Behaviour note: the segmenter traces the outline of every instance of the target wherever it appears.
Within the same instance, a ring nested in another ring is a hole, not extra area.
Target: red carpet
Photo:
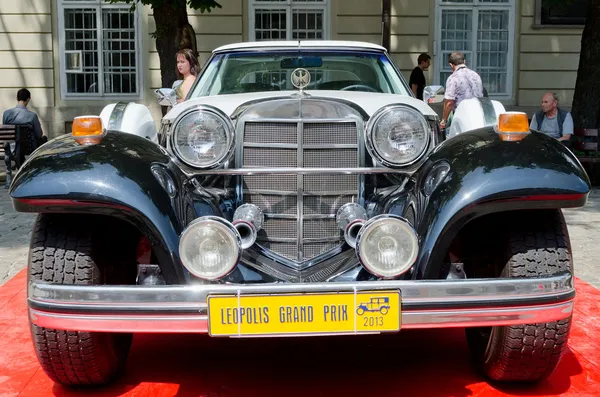
[[[570,349],[551,378],[533,387],[497,385],[485,382],[470,366],[463,330],[404,331],[397,335],[331,338],[252,339],[248,340],[212,339],[206,336],[188,335],[136,335],[125,374],[109,387],[89,390],[72,390],[56,385],[50,381],[39,367],[31,343],[26,314],[25,272],[21,273],[0,288],[0,397],[17,396],[101,396],[105,397],[128,396],[278,397],[297,396],[480,396],[600,396],[600,345],[597,341],[600,336],[600,292],[578,279],[574,323],[570,339]]]

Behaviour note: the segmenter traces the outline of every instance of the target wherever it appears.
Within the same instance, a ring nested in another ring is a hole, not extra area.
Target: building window
[[[514,0],[437,0],[439,7],[436,31],[436,49],[437,59],[435,63],[437,83],[444,85],[448,77],[452,72],[447,61],[449,54],[454,51],[460,51],[464,53],[468,67],[478,72],[482,79],[485,88],[491,97],[501,97],[508,98],[512,96],[512,72],[514,45]]]
[[[585,25],[588,4],[588,0],[572,0],[568,1],[562,0],[536,0],[536,25],[570,25],[581,26]]]
[[[249,32],[250,41],[273,40],[295,40],[326,39],[328,35],[328,7],[327,0],[249,0],[250,15]]]
[[[137,12],[131,12],[128,4],[109,4],[102,0],[58,0],[59,14],[60,38],[59,42],[61,73],[61,90],[64,98],[75,97],[101,98],[108,97],[139,97],[139,69],[139,37]]]

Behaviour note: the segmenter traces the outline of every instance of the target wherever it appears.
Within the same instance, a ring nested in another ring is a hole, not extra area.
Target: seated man
[[[39,119],[37,114],[28,109],[27,106],[30,101],[31,97],[30,91],[22,87],[17,93],[17,99],[18,103],[15,108],[8,109],[3,114],[2,123],[10,125],[28,125],[35,134],[36,141],[39,146],[43,139],[43,133]]]
[[[530,128],[544,133],[547,135],[562,141],[569,141],[574,131],[574,125],[572,117],[568,111],[558,108],[558,98],[556,93],[548,92],[542,97],[541,110],[535,113],[530,125]]]

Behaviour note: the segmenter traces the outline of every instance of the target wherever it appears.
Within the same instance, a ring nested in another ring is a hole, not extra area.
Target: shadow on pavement
[[[338,396],[475,396],[484,391],[515,393],[522,395],[559,395],[569,390],[571,383],[570,377],[582,371],[575,354],[568,352],[555,375],[551,379],[533,387],[491,385],[475,372],[470,363],[463,329],[445,330],[409,330],[397,335],[325,338],[253,339],[214,339],[204,336],[175,335],[171,336],[136,335],[125,376],[114,385],[95,392],[85,391],[85,396],[105,396],[136,395],[153,390],[150,384],[161,384],[153,395],[220,397]],[[55,385],[53,393],[57,396],[74,396],[83,395]]]

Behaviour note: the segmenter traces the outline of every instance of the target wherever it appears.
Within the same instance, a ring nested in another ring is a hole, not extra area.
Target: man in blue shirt
[[[531,121],[530,128],[545,133],[545,134],[561,141],[568,141],[574,133],[574,124],[571,114],[566,110],[558,108],[558,97],[556,93],[548,92],[542,96],[541,110],[535,113]]]
[[[17,98],[18,104],[13,108],[6,110],[3,114],[2,124],[15,125],[28,125],[35,134],[36,140],[40,141],[42,139],[43,133],[39,119],[37,114],[26,108],[32,98],[29,90],[22,88],[17,93]]]

